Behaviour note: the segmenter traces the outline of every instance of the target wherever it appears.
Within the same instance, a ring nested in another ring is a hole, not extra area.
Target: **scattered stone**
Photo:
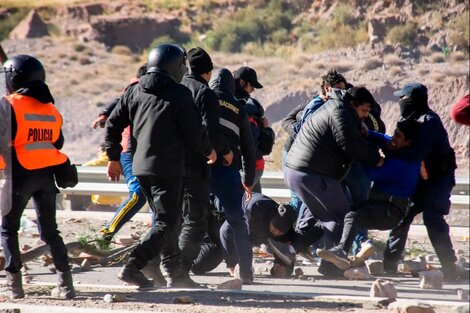
[[[176,304],[193,304],[194,302],[194,301],[191,297],[187,296],[180,296],[182,297],[177,297],[173,298],[173,303]]]
[[[308,276],[304,275],[299,275],[298,278],[300,280],[308,280]]]
[[[462,300],[468,301],[469,299],[469,292],[468,290],[458,289],[457,292],[458,297],[461,301]]]
[[[125,295],[119,294],[115,294],[114,296],[113,294],[112,300],[113,298],[113,302],[126,302],[127,299]]]
[[[113,295],[111,294],[107,294],[103,297],[103,301],[106,303],[112,303],[113,301]]]
[[[383,261],[379,260],[367,260],[366,259],[365,264],[368,270],[369,274],[374,275],[380,275],[384,274],[384,268]]]
[[[231,279],[233,280],[229,280],[222,283],[217,286],[216,285],[216,289],[221,290],[233,289],[240,290],[242,289],[242,283],[241,279]]]
[[[131,236],[118,235],[115,240],[116,244],[126,245],[130,245],[134,243],[135,241],[135,239]]]
[[[433,270],[429,271],[425,271],[419,272],[420,282],[419,286],[423,289],[442,289],[443,282],[444,278],[444,274],[441,271],[437,270]]]
[[[313,277],[309,277],[308,280],[312,282],[315,282],[315,278],[312,276]]]
[[[370,297],[377,297],[386,298],[390,300],[393,300],[397,298],[397,291],[395,287],[392,282],[387,280],[377,279],[372,285],[370,291]]]
[[[89,260],[88,259],[84,259],[81,264],[80,266],[81,266],[82,271],[90,271],[91,269],[91,265]]]
[[[369,274],[368,270],[364,265],[363,267],[353,268],[351,268],[345,271],[344,274],[345,277],[351,280],[366,280],[371,278],[371,276]]]
[[[97,260],[101,259],[101,257],[94,255],[84,252],[82,252],[77,256],[80,258],[84,258],[85,260],[85,258],[89,260]]]
[[[304,274],[303,270],[300,268],[296,268],[294,271],[295,276],[300,276]]]
[[[418,273],[426,270],[426,259],[423,257],[419,257],[421,258],[410,260],[405,260],[403,263],[403,272],[411,273],[415,272]]]
[[[389,313],[435,313],[435,311],[432,306],[426,303],[417,302],[411,301],[398,301],[391,303],[388,307]]]

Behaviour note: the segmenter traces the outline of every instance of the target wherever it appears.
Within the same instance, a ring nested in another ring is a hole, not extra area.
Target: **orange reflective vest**
[[[5,162],[4,161],[2,156],[0,154],[0,170],[4,170],[6,166]]]
[[[57,141],[60,135],[60,131],[62,124],[62,118],[60,114],[52,103],[45,104],[40,102],[33,98],[18,94],[12,94],[5,96],[12,106],[16,117],[17,125],[17,131],[13,143],[19,163],[26,169],[31,170],[43,168],[64,163],[67,159],[67,156],[54,147],[53,143]]]

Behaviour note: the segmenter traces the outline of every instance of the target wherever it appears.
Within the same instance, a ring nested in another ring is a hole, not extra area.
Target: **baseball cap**
[[[264,87],[260,84],[257,79],[257,75],[255,70],[249,67],[243,66],[245,67],[241,67],[234,72],[234,78],[237,79],[241,78],[242,79],[246,82],[250,83],[254,88],[258,88],[259,89]]]
[[[394,92],[394,96],[400,97],[407,96],[411,98],[427,98],[427,94],[428,92],[427,87],[419,83],[409,83],[404,85],[404,86],[401,90]]]

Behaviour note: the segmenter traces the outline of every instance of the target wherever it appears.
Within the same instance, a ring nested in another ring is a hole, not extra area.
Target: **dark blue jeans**
[[[56,221],[56,195],[58,192],[55,183],[52,173],[33,174],[26,176],[7,178],[2,193],[2,215],[1,237],[5,258],[5,270],[14,273],[20,271],[22,266],[20,255],[18,237],[18,233],[21,217],[29,199],[33,199],[34,207],[36,211],[38,223],[38,227],[42,240],[49,245],[55,267],[59,271],[64,272],[69,270],[69,261],[66,248],[62,238],[59,234],[58,227]],[[9,205],[11,199],[11,210],[4,210],[5,206]]]
[[[312,216],[323,229],[325,233],[325,239],[326,249],[339,243],[341,238],[344,219],[346,213],[350,211],[350,207],[339,181],[327,176],[311,173],[302,172],[285,167],[285,179],[290,189],[297,193],[305,205],[307,210],[309,210]]]
[[[457,260],[450,237],[449,230],[449,226],[443,217],[449,213],[450,205],[450,195],[455,182],[454,176],[449,175],[419,182],[415,194],[413,198],[414,204],[406,217],[402,220],[398,226],[391,231],[387,242],[387,246],[384,252],[384,263],[394,267],[397,264],[401,257],[404,250],[409,229],[414,217],[420,213],[423,213],[423,222],[426,227],[430,241],[443,267],[454,264]]]
[[[230,166],[229,167],[218,165],[214,165],[212,169],[211,189],[213,194],[218,198],[223,208],[227,222],[233,231],[235,251],[239,254],[235,258],[239,259],[240,273],[241,277],[252,277],[252,247],[249,233],[248,222],[242,207],[242,199],[244,192],[241,182],[241,178],[238,169]],[[229,250],[224,248],[224,254]]]
[[[120,157],[120,161],[124,177],[126,179],[129,195],[127,199],[121,203],[115,214],[104,230],[101,231],[111,236],[118,232],[124,224],[130,220],[145,204],[146,200],[139,183],[137,179],[133,174],[132,167],[133,158],[131,153],[122,153]]]
[[[296,211],[298,216],[302,215],[301,214],[302,201],[299,197],[294,191],[290,190],[291,196],[289,203]],[[282,163],[282,170],[284,173],[285,167],[284,163],[287,155],[287,151],[285,150],[283,150]]]

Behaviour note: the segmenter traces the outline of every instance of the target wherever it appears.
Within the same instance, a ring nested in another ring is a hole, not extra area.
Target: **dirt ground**
[[[212,291],[210,284],[208,289],[199,291],[155,289],[147,290],[143,292],[123,284],[117,285],[115,289],[100,284],[100,280],[96,277],[96,285],[81,284],[76,277],[76,287],[80,296],[70,302],[61,300],[52,299],[49,294],[54,282],[37,285],[28,284],[25,289],[27,294],[26,298],[16,302],[36,305],[73,306],[83,308],[99,308],[116,310],[177,312],[190,313],[218,313],[222,310],[227,313],[244,312],[287,312],[291,313],[312,312],[354,312],[358,313],[373,312],[388,312],[369,302],[363,303],[356,300],[351,300],[346,297],[344,301],[338,301],[319,299],[304,293],[288,295],[275,292],[257,292],[250,290],[245,293]],[[65,242],[75,241],[78,237],[92,239],[105,224],[110,214],[97,213],[96,217],[91,218],[89,214],[81,214],[81,212],[70,212],[65,216],[59,211],[57,220]],[[408,252],[415,254],[433,254],[432,249],[424,231],[417,234],[410,234]],[[119,234],[124,237],[132,234],[136,237],[145,232],[149,224],[147,220],[148,214],[138,214],[134,220],[126,224]],[[453,242],[458,253],[468,261],[469,254],[468,243],[464,238],[454,237]],[[33,246],[38,243],[38,239],[35,235],[23,233],[20,237],[20,244],[28,244]],[[379,248],[386,236],[386,232],[372,232],[371,235]],[[106,303],[103,298],[107,293],[122,298],[123,302]],[[189,296],[194,301],[190,304],[173,304],[174,298]],[[220,281],[230,279],[227,273],[215,273]],[[29,268],[40,267],[41,262],[37,261],[26,263]],[[30,220],[34,220],[34,213],[29,210],[26,215]],[[269,278],[264,278],[261,283],[265,282],[269,290]],[[296,285],[297,278],[291,278],[292,287]],[[118,266],[111,275],[115,275],[118,270]],[[113,244],[113,248],[120,245]]]

